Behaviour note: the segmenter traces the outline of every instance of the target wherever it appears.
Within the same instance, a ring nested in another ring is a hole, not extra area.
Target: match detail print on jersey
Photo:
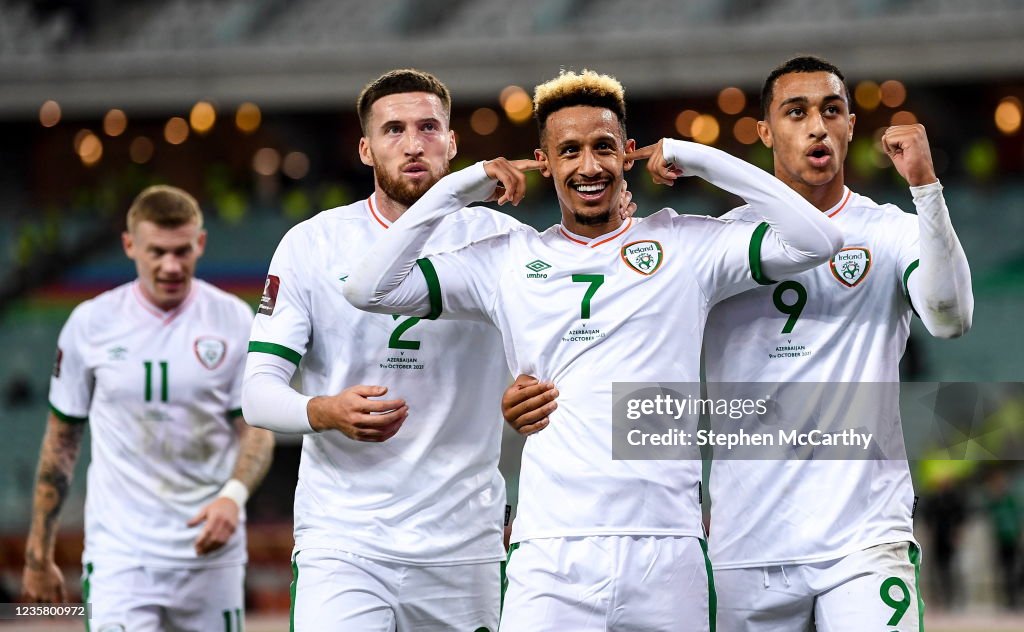
[[[641,240],[624,245],[621,251],[621,256],[624,262],[633,270],[646,276],[652,275],[661,265],[664,259],[663,249],[660,243],[654,240]]]
[[[829,264],[833,276],[843,285],[851,288],[859,284],[867,275],[871,266],[871,255],[869,249],[862,247],[851,247],[843,249],[833,257]]]

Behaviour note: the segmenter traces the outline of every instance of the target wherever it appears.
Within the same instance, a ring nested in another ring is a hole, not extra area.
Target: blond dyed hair
[[[616,114],[625,137],[626,108],[625,101],[625,91],[621,83],[612,76],[585,69],[579,73],[563,70],[554,78],[537,86],[534,91],[534,115],[542,140],[545,132],[547,119],[553,113],[566,107],[581,106],[590,106],[608,109]]]
[[[201,229],[203,222],[203,214],[195,198],[181,188],[165,185],[155,185],[145,189],[134,199],[127,213],[127,230],[133,233],[140,222],[149,221],[163,228],[174,228],[195,222]]]

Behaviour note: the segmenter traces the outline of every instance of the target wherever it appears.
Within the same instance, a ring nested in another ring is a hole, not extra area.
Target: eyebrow
[[[396,120],[390,120],[380,124],[380,129],[386,129],[389,127],[396,125],[405,125],[406,121]],[[433,116],[415,121],[415,124],[433,123],[441,126],[441,121]]]
[[[806,96],[796,96],[795,97],[791,97],[782,101],[779,106],[780,108],[790,104],[804,104],[810,101]],[[822,99],[823,102],[828,103],[838,100],[843,101],[843,97],[837,94],[831,94]]]

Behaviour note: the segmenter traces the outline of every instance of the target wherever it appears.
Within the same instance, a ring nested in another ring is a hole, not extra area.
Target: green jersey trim
[[[920,263],[919,258],[908,265],[903,275],[902,282],[905,295],[908,301],[911,305],[911,308],[915,315],[917,314],[916,308],[914,307],[910,296],[908,283],[910,275],[919,267]]]
[[[921,594],[920,568],[921,560],[920,550],[915,544],[910,543],[908,552],[910,560],[914,567],[915,577],[915,591],[917,596],[919,623],[919,631],[924,632],[925,628],[924,623],[924,614],[925,606],[923,598]]]
[[[442,314],[442,298],[440,285],[438,276],[434,267],[428,258],[421,258],[416,261],[422,272],[426,281],[429,294],[430,311],[424,318],[431,320],[435,320]]]
[[[762,222],[754,231],[752,235],[749,247],[749,264],[752,277],[759,285],[770,285],[777,282],[765,276],[762,269],[761,258],[762,243],[765,235],[770,227],[768,223]]]
[[[297,584],[299,577],[299,570],[297,562],[297,558],[298,552],[296,552],[292,559],[292,569],[293,579],[289,586],[290,600],[289,627],[289,632],[295,632],[295,606],[296,600]]]
[[[240,407],[236,409],[228,410],[228,417],[230,421],[238,417],[243,417],[243,411]]]
[[[712,563],[708,554],[708,547],[707,542],[703,539],[698,539],[704,557],[707,576],[708,588],[709,624],[709,632],[716,632],[717,620],[717,594],[715,588]]]
[[[277,356],[287,360],[298,366],[303,356],[295,351],[285,346],[273,343],[256,341],[250,341],[248,347],[248,352],[256,352],[265,353]]]
[[[47,403],[50,410],[60,421],[71,424],[79,424],[88,422],[88,417],[77,417],[66,414],[56,408],[52,403]]]

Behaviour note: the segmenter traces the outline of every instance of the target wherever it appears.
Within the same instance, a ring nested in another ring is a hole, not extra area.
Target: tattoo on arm
[[[34,492],[32,519],[26,550],[26,565],[33,570],[42,569],[48,558],[52,557],[59,515],[69,491],[86,424],[64,422],[51,416],[49,420],[41,451]]]
[[[242,418],[236,418],[236,427],[240,428],[241,436],[238,457],[231,477],[242,482],[252,493],[259,486],[270,467],[274,443],[274,434],[266,430],[247,426]]]

